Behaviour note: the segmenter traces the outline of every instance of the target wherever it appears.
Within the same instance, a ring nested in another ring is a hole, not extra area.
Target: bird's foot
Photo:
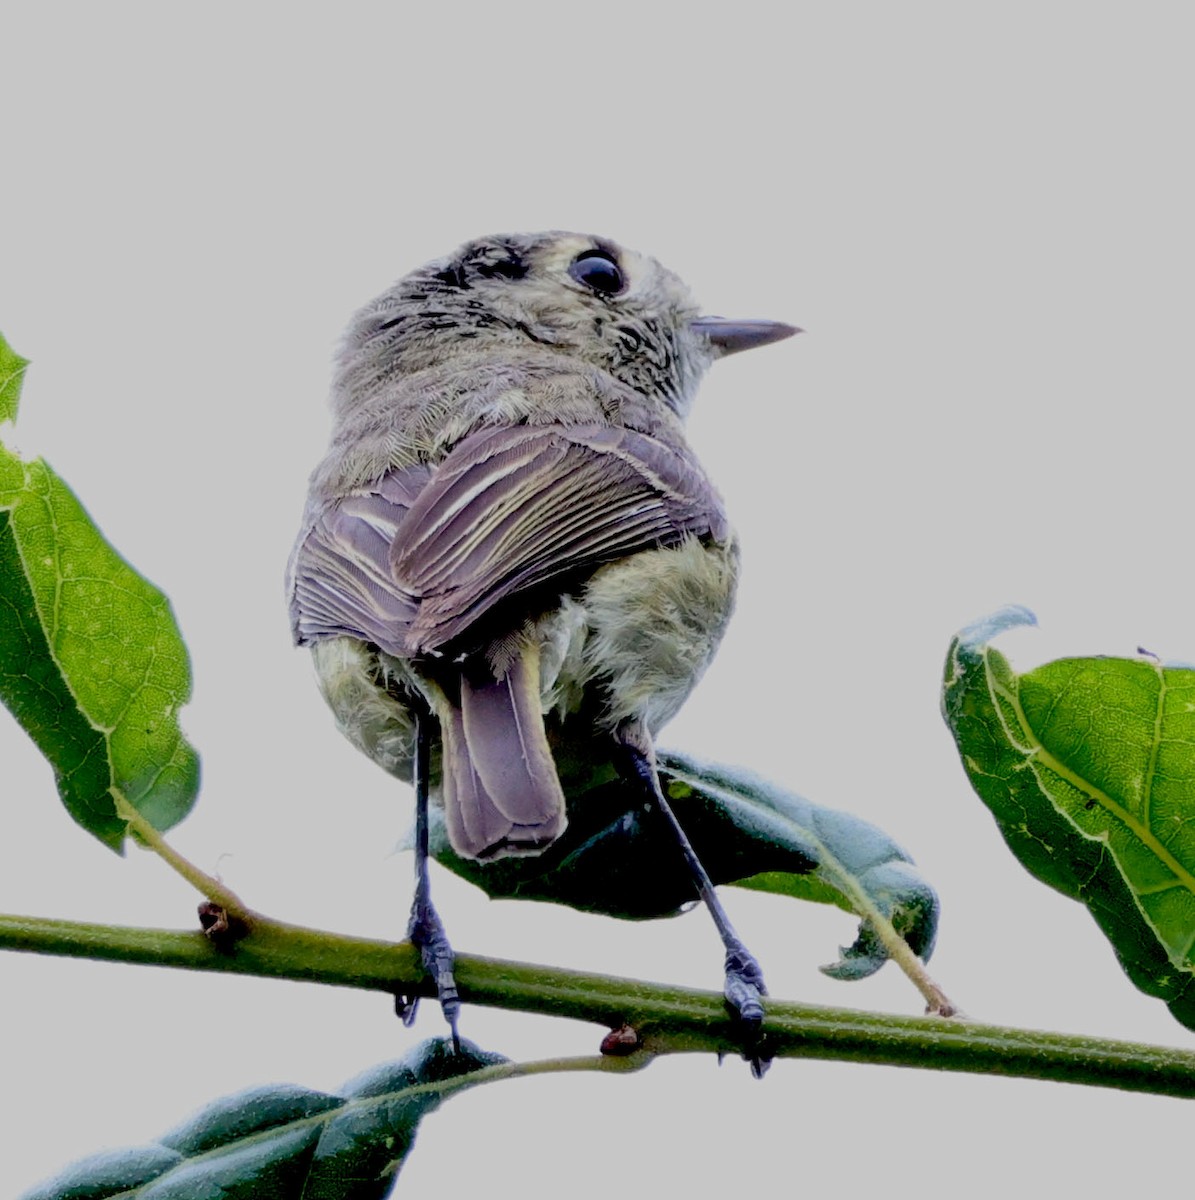
[[[737,1018],[744,1056],[750,1065],[754,1078],[761,1078],[770,1065],[771,1057],[764,1052],[761,1045],[761,1028],[765,1010],[762,998],[768,993],[759,963],[740,941],[727,942],[724,991],[725,999]]]
[[[434,983],[444,1017],[451,1029],[454,1048],[459,1051],[460,1045],[458,1022],[461,1004],[454,973],[455,955],[438,914],[428,898],[417,896],[412,906],[408,929],[408,936],[413,945],[419,950],[424,968]],[[403,993],[396,998],[396,1010],[406,1026],[410,1026],[414,1021],[418,1005],[418,995]]]

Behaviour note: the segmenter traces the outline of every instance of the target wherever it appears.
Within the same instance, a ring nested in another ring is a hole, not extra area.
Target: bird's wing
[[[595,424],[571,426],[516,426],[484,430],[460,442],[412,504],[392,547],[394,584],[419,605],[405,636],[408,654],[433,652],[458,638],[498,603],[562,576],[583,577],[599,565],[649,548],[676,543],[688,534],[729,536],[721,500],[687,447],[667,443],[634,430]]]
[[[673,544],[690,534],[724,539],[730,534],[720,498],[689,450],[633,430],[596,425],[487,428],[466,438],[435,468],[421,465],[390,471],[374,489],[330,503],[318,512],[291,559],[291,612],[296,641],[303,643],[328,635],[348,634],[371,641],[402,657],[434,652],[460,636],[499,603],[562,576],[582,578],[599,565],[646,549]]]
[[[393,654],[403,654],[403,637],[418,611],[417,601],[394,585],[391,564],[392,546],[411,505],[431,479],[431,467],[421,464],[388,472],[375,488],[335,500],[315,509],[291,557],[288,588],[293,636],[301,646],[327,636],[346,635],[373,642]]]

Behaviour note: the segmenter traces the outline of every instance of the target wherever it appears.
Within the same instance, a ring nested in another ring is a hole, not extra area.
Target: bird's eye
[[[577,257],[568,268],[568,272],[573,279],[598,293],[605,295],[615,295],[625,288],[625,280],[616,260],[608,253],[597,249],[585,251]]]

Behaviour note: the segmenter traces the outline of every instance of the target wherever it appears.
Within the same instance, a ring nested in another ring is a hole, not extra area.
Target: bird
[[[679,710],[712,659],[734,607],[740,548],[721,497],[685,437],[685,422],[703,374],[716,359],[801,332],[784,322],[704,316],[685,283],[657,261],[600,236],[552,231],[480,237],[406,275],[352,317],[338,351],[331,390],[333,425],[329,448],[310,477],[307,503],[287,574],[292,638],[311,652],[319,685],[342,733],[387,772],[413,782],[416,795],[416,890],[407,933],[418,948],[456,1042],[460,1004],[451,945],[431,901],[427,867],[429,803],[441,804],[449,842],[458,855],[479,860],[540,853],[563,834],[567,795],[593,763],[596,745],[669,824],[726,948],[726,998],[745,1029],[758,1030],[766,989],[758,963],[739,939],[660,788],[655,763],[655,735]],[[402,994],[399,1012],[411,1021],[416,1000]]]

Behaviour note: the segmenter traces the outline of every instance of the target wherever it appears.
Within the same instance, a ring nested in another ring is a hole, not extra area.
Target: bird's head
[[[409,274],[354,316],[341,351],[341,371],[381,378],[448,363],[463,353],[536,348],[582,360],[646,394],[659,396],[682,416],[687,412],[700,377],[716,357],[777,340],[798,332],[793,327],[770,321],[735,321],[703,316],[684,282],[656,261],[601,238],[571,232],[485,236]]]

